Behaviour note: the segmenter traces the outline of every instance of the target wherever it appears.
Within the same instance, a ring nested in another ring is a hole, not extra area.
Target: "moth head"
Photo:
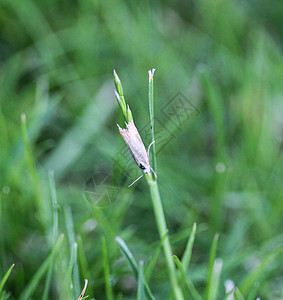
[[[150,166],[148,165],[146,166],[140,163],[139,168],[142,169],[143,173],[146,174],[150,174]]]

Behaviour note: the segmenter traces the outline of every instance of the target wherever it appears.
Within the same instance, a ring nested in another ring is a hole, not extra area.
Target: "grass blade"
[[[144,282],[143,265],[144,267],[143,261],[140,261],[139,264],[138,281],[138,287],[137,296],[137,300],[143,300],[145,299]]]
[[[209,262],[208,267],[207,281],[206,292],[206,298],[208,298],[209,292],[210,291],[212,290],[213,286],[213,272],[214,264],[216,256],[217,244],[218,244],[219,234],[216,234],[213,240],[210,252]]]
[[[148,280],[150,279],[155,266],[161,251],[162,246],[163,248],[163,243],[168,233],[168,229],[159,243],[158,247],[156,249],[154,254],[152,258],[149,262],[146,268],[145,275],[145,277],[146,281],[150,281]]]
[[[9,277],[12,270],[15,265],[16,264],[12,264],[11,266],[5,274],[3,278],[0,283],[0,297],[2,292],[2,291],[5,284]]]
[[[155,70],[156,69],[151,69],[153,70],[148,71],[149,75],[149,92],[148,96],[149,98],[149,106],[150,124],[150,134],[151,142],[155,141],[154,140],[154,106],[153,87],[153,78]],[[154,142],[151,147],[152,158],[152,162],[151,164],[154,171],[157,171],[156,166],[156,157],[155,148],[156,146]]]
[[[185,274],[188,269],[190,262],[192,251],[193,246],[195,238],[196,233],[196,229],[197,225],[198,224],[194,223],[193,226],[189,239],[187,243],[186,248],[184,254],[182,258],[182,263]]]
[[[273,251],[265,258],[263,260],[247,277],[243,280],[239,286],[240,289],[243,295],[247,296],[246,295],[256,281],[260,280],[266,273],[265,271],[268,267],[277,257],[282,251],[283,249],[282,247],[278,247],[280,248],[277,248]]]
[[[49,170],[49,182],[50,186],[52,203],[53,221],[53,242],[54,244],[58,237],[58,207],[56,189],[54,177],[54,172],[53,170]]]
[[[66,275],[66,281],[70,282],[71,284],[73,280],[72,279],[72,275],[77,254],[77,243],[74,243],[71,250],[71,254],[67,270]]]
[[[77,243],[76,243],[74,230],[72,214],[70,207],[65,207],[64,212],[65,210],[65,220],[67,232],[70,248],[72,254],[76,254],[75,255],[73,263],[74,263],[73,269],[74,267],[73,273],[73,277],[74,291],[77,296],[79,294],[81,290],[80,286],[79,271],[77,259]],[[76,250],[74,250],[74,247],[76,247]]]
[[[115,239],[118,244],[120,248],[122,253],[126,259],[126,260],[136,279],[138,280],[138,276],[139,272],[137,263],[134,258],[132,254],[129,249],[125,243],[120,237],[116,237]],[[152,300],[155,299],[146,281],[144,279],[144,283],[146,292],[148,298]]]
[[[234,299],[234,289],[225,294],[225,296],[224,300],[229,300]]]
[[[20,296],[18,300],[27,300],[31,297],[43,276],[48,269],[50,264],[53,259],[54,256],[56,255],[62,244],[64,236],[65,235],[61,234],[52,250],[51,254],[47,257],[41,266],[35,274],[28,285]]]
[[[234,294],[235,298],[235,300],[245,300],[244,296],[243,296],[240,291],[236,286]]]
[[[53,170],[49,170],[49,182],[51,193],[52,205],[53,225],[52,246],[54,245],[58,237],[58,210],[57,199],[55,183]],[[49,291],[52,273],[54,261],[52,260],[50,264],[46,279],[45,285],[42,298],[43,300],[47,300]]]
[[[82,277],[86,278],[90,278],[89,272],[89,268],[85,253],[84,248],[83,242],[81,236],[79,236],[77,237],[78,249],[78,260]]]
[[[182,281],[183,283],[187,288],[191,294],[194,300],[202,300],[202,298],[195,287],[192,282],[189,278],[186,278],[185,272],[182,264],[178,257],[175,255],[172,256],[172,257],[180,272]]]
[[[133,273],[136,278],[138,278],[138,267],[136,262],[132,254],[129,249],[125,243],[120,237],[116,237],[115,239],[119,246],[129,265],[129,266]]]
[[[23,113],[21,116],[21,128],[22,136],[24,144],[25,151],[25,155],[27,167],[34,192],[34,194],[37,206],[38,209],[40,214],[40,218],[39,218],[43,225],[45,225],[46,221],[46,213],[47,211],[41,197],[41,188],[39,179],[37,171],[33,153],[31,145],[29,140],[27,126],[26,115]]]
[[[211,280],[212,282],[208,291],[208,295],[207,299],[210,300],[216,300],[217,298],[218,291],[219,287],[219,281],[222,270],[223,263],[222,259],[218,258],[219,259],[215,259],[214,265],[212,273],[212,277]]]
[[[113,294],[111,282],[110,275],[109,264],[107,250],[106,241],[104,235],[101,239],[102,255],[103,259],[103,263],[105,283],[106,295],[108,300],[113,300]]]
[[[252,300],[256,299],[256,295],[258,290],[260,286],[259,282],[255,282],[251,289],[249,294],[247,298],[247,300]]]

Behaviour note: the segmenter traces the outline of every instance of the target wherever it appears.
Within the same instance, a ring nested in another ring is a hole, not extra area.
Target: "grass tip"
[[[118,236],[115,237],[116,242],[118,242],[118,243],[122,241],[122,239]]]
[[[154,75],[154,73],[156,69],[152,68],[154,69],[149,70],[148,72],[149,76],[149,80],[152,80]]]
[[[216,271],[220,271],[222,268],[223,264],[223,260],[220,258],[216,258],[214,264],[215,269]]]

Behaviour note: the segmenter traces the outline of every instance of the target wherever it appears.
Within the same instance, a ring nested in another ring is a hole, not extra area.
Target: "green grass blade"
[[[195,287],[192,282],[189,278],[186,278],[185,272],[182,264],[178,257],[175,255],[172,256],[172,257],[176,265],[180,272],[181,276],[181,280],[183,283],[187,288],[191,294],[193,298],[193,299],[198,300],[202,300],[202,298]]]
[[[156,249],[154,254],[152,258],[149,262],[146,268],[145,275],[145,277],[146,281],[150,281],[148,280],[150,279],[155,266],[159,256],[162,248],[163,246],[164,241],[168,233],[168,229],[159,243],[158,247]]]
[[[73,253],[74,246],[77,247],[77,243],[76,243],[74,230],[72,214],[70,207],[65,207],[64,212],[65,210],[65,220],[68,238],[70,247],[71,253]],[[74,254],[76,255],[74,258],[73,275],[74,293],[79,296],[81,289],[80,287],[79,270],[77,258],[77,252],[76,250]]]
[[[51,254],[47,257],[41,266],[38,270],[34,275],[30,282],[25,289],[21,295],[20,294],[19,300],[27,300],[31,297],[38,285],[40,281],[43,276],[47,271],[51,262],[52,262],[54,256],[56,255],[62,244],[64,236],[65,235],[61,234],[58,239],[52,250]]]
[[[221,276],[223,262],[222,260],[218,258],[219,259],[215,259],[214,264],[211,281],[213,281],[212,282],[208,291],[208,295],[207,299],[210,300],[216,300],[217,298],[217,297],[219,286],[220,274]]]
[[[58,205],[57,200],[56,187],[54,177],[54,172],[53,170],[49,170],[49,182],[51,193],[52,204],[53,222],[53,242],[54,244],[58,237]]]
[[[53,246],[56,241],[58,237],[58,210],[57,199],[55,183],[54,176],[54,172],[51,170],[49,170],[49,182],[51,193],[52,207],[53,223],[52,244]],[[43,300],[47,300],[50,287],[51,278],[52,274],[54,261],[52,260],[50,264],[46,279],[45,285],[42,298]]]
[[[254,269],[241,283],[239,286],[240,291],[241,289],[242,294],[246,296],[246,295],[256,281],[260,280],[265,274],[266,273],[265,271],[268,267],[277,257],[282,251],[283,249],[282,247],[278,247],[280,248],[277,248],[273,251],[265,258],[263,260],[259,265],[259,266]]]
[[[256,299],[256,295],[258,290],[260,286],[259,282],[255,282],[251,289],[247,298],[247,300],[252,300]]]
[[[90,275],[89,268],[85,253],[84,246],[81,236],[79,236],[77,237],[78,249],[78,260],[82,277],[85,278],[90,278]]]
[[[193,226],[189,239],[187,243],[186,248],[184,254],[182,258],[182,263],[185,274],[188,269],[190,263],[192,251],[193,246],[195,238],[197,225],[198,224],[194,223]]]
[[[73,278],[74,266],[76,262],[77,254],[77,243],[74,243],[72,247],[71,248],[71,254],[68,266],[65,277],[64,282],[65,289],[64,296],[61,295],[61,299],[62,299],[68,295],[69,297],[73,297],[73,295],[71,291],[71,287],[74,286],[73,283]],[[75,295],[77,295],[75,289],[74,290]]]
[[[138,280],[138,276],[139,272],[137,263],[134,258],[132,254],[129,249],[125,243],[120,237],[116,237],[115,239],[118,244],[120,248],[122,253],[126,259],[126,260],[136,279]],[[155,299],[146,281],[144,280],[146,282],[144,282],[146,293],[148,298],[152,300]]]
[[[140,261],[139,264],[138,281],[137,299],[138,300],[143,300],[145,299],[144,282],[144,278],[143,269],[144,265],[143,261]]]
[[[236,286],[234,294],[235,298],[235,300],[245,300],[244,296],[243,296],[240,291]]]
[[[0,283],[0,297],[5,284],[9,277],[11,272],[15,265],[16,264],[12,264],[11,266],[5,274],[3,278]]]
[[[40,220],[45,226],[45,224],[47,220],[46,215],[46,210],[43,200],[42,202],[41,192],[41,188],[39,179],[37,171],[34,157],[33,153],[28,136],[27,123],[26,119],[26,115],[23,113],[21,116],[21,128],[22,136],[24,144],[25,152],[26,163],[34,193],[35,198],[37,207],[40,215]]]
[[[48,300],[48,296],[49,292],[51,279],[53,267],[53,260],[52,260],[49,266],[46,278],[45,285],[42,298],[44,300]],[[54,260],[54,257],[53,258]]]
[[[109,264],[107,250],[106,241],[104,235],[101,239],[102,255],[103,259],[104,277],[104,278],[107,300],[112,300],[114,299],[113,294],[111,282],[110,275]]]
[[[132,254],[129,249],[125,243],[120,237],[116,237],[115,239],[119,246],[122,252],[125,257],[128,264],[135,277],[138,278],[138,267],[136,262]]]
[[[216,234],[213,240],[210,252],[208,267],[207,279],[206,294],[206,298],[208,298],[209,292],[210,291],[212,290],[213,286],[213,272],[214,264],[216,256],[217,244],[218,244],[219,234]]]
[[[232,294],[234,297],[234,289],[232,289],[232,290],[225,294],[225,296],[224,300],[232,299],[231,298]]]
[[[149,106],[150,124],[150,134],[151,142],[155,141],[154,140],[154,98],[153,94],[154,90],[153,79],[155,69],[153,69],[148,72],[149,74],[149,92],[148,96],[149,100]],[[155,172],[156,170],[157,172],[156,165],[156,157],[155,148],[156,146],[154,142],[151,147],[152,161],[151,165]]]

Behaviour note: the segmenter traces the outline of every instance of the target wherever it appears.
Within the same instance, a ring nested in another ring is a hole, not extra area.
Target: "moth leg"
[[[129,185],[128,187],[130,187],[134,184],[140,179],[142,178],[144,174],[142,174],[142,175]]]
[[[149,159],[149,152],[150,148],[153,144],[154,143],[156,142],[154,140],[153,143],[152,141],[148,147],[147,154]]]
[[[156,173],[150,165],[150,168],[153,173],[155,177],[156,178],[157,178],[157,174]]]

